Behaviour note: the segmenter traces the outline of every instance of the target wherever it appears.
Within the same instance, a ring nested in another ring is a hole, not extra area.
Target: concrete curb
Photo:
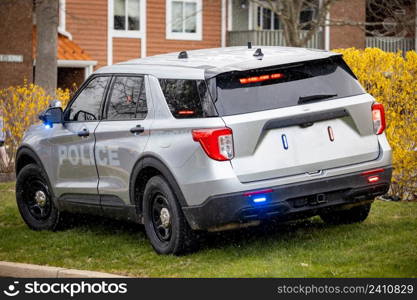
[[[71,269],[56,267],[43,266],[30,264],[0,261],[0,277],[30,278],[127,278],[126,276],[122,276],[108,273]]]

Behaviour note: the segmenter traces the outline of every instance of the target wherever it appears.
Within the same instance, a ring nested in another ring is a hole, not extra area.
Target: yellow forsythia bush
[[[385,106],[387,125],[386,134],[393,151],[393,163],[394,169],[392,186],[390,192],[392,196],[410,200],[417,198],[417,52],[409,51],[403,56],[401,52],[395,53],[385,52],[377,48],[368,48],[364,50],[351,48],[334,50],[343,54],[345,60],[351,68],[367,91],[376,98],[376,100]]]
[[[50,102],[53,98],[45,93],[45,91],[40,87],[33,84],[29,84],[25,81],[23,85],[19,86],[14,86],[4,89],[0,89],[0,112],[2,111],[4,126],[3,130],[7,133],[6,142],[6,151],[9,158],[9,163],[5,166],[0,160],[0,172],[10,172],[14,170],[14,159],[17,148],[20,144],[25,131],[34,123],[39,122],[38,118],[38,114],[47,108]],[[61,101],[64,107],[68,103],[70,96],[70,90],[65,90],[57,89],[56,98]]]

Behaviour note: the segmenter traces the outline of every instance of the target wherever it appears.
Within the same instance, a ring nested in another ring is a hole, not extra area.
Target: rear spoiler
[[[295,57],[291,60],[287,59],[284,64],[279,62],[276,58],[270,58],[269,60],[266,53],[262,60],[256,59],[251,59],[245,62],[240,63],[236,65],[231,65],[220,68],[208,68],[204,70],[204,74],[206,81],[221,74],[232,72],[240,72],[252,70],[268,71],[270,68],[277,69],[281,68],[285,68],[291,65],[302,64],[305,62],[309,62],[325,60],[336,57],[342,57],[342,54],[339,53],[323,51],[328,56],[303,60],[300,60],[300,57]]]

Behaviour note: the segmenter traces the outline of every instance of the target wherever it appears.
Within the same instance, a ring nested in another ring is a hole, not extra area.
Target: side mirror
[[[39,115],[39,119],[43,122],[45,126],[53,127],[53,124],[62,123],[63,123],[63,111],[61,107],[51,107],[46,110]]]

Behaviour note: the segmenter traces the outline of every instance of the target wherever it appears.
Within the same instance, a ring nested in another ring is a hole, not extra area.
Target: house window
[[[257,6],[257,26],[258,30],[276,30],[280,29],[280,22],[277,14],[273,13],[271,9],[261,6]],[[308,8],[300,11],[300,23],[302,26],[302,30],[309,30],[311,27],[311,22],[314,18],[315,13],[314,9]]]
[[[113,30],[117,32],[123,33],[127,33],[140,32],[141,28],[140,23],[140,19],[141,12],[140,5],[141,0],[113,0]]]
[[[300,12],[300,24],[302,25],[302,29],[305,30],[310,30],[311,28],[311,23],[314,18],[314,13],[316,12],[312,9],[305,9]]]
[[[277,14],[273,13],[271,9],[264,7],[258,6],[257,9],[257,25],[258,29],[263,30],[276,30],[280,29],[279,19]]]
[[[167,26],[166,31],[166,35],[167,39],[192,40],[202,40],[202,0],[166,0],[166,24]]]

